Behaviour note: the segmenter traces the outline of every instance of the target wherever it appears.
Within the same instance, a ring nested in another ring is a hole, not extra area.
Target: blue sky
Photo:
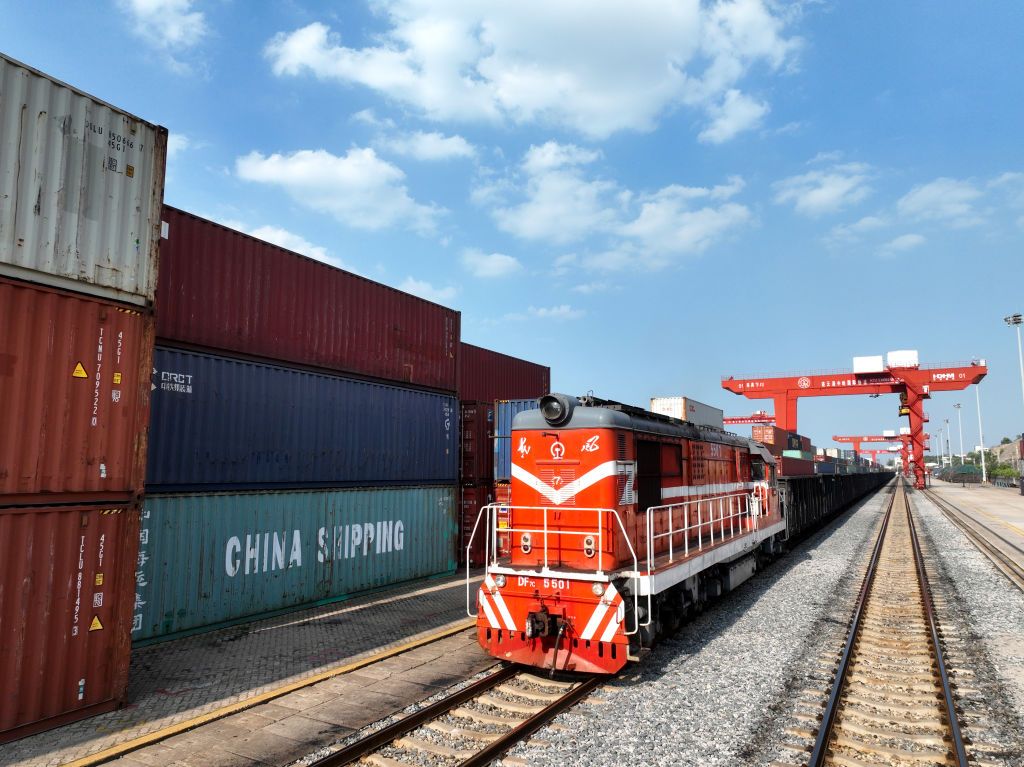
[[[1001,317],[1024,309],[1024,92],[1020,41],[1024,11],[1020,3],[884,2],[550,2],[479,3],[432,0],[248,3],[237,0],[119,0],[81,4],[0,2],[0,50],[171,130],[166,201],[461,310],[465,340],[551,365],[555,388],[642,403],[652,394],[685,394],[741,415],[771,403],[746,401],[719,389],[721,374],[848,368],[852,356],[911,348],[929,363],[986,357],[992,371],[981,387],[987,442],[1024,429],[1015,337]],[[896,398],[803,399],[799,429],[820,446],[831,445],[830,435],[897,428]],[[962,399],[966,445],[978,443],[974,393],[936,395],[927,408],[934,431]]]

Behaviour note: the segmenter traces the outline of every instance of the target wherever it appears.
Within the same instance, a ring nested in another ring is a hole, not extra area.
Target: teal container
[[[159,495],[145,498],[142,518],[132,639],[136,642],[210,629],[287,610],[337,600],[390,584],[455,571],[456,488],[447,486],[331,490]]]
[[[783,451],[783,456],[786,457],[796,458],[814,461],[814,454],[807,451],[787,449]]]

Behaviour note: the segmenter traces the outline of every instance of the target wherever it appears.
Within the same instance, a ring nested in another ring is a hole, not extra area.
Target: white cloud
[[[586,295],[604,292],[610,289],[610,284],[602,281],[590,282],[574,286],[570,290]]]
[[[975,226],[983,221],[972,205],[983,195],[972,183],[943,177],[915,187],[897,202],[897,209],[901,216],[916,220],[936,220],[958,227]]]
[[[884,256],[893,256],[919,247],[925,243],[926,239],[921,235],[912,233],[902,235],[895,238],[884,244],[881,249],[880,254]]]
[[[717,125],[708,136],[725,136],[756,124],[751,99],[728,104],[727,94],[758,64],[776,71],[791,63],[801,42],[785,36],[785,15],[767,0],[724,0],[706,8],[695,0],[650,0],[642,4],[594,3],[589,0],[522,0],[516,3],[439,3],[432,0],[382,0],[375,5],[388,26],[374,45],[349,48],[341,37],[320,22],[274,36],[265,49],[274,73],[280,76],[311,74],[319,79],[364,85],[435,120],[479,120],[556,125],[599,139],[621,130],[652,131],[661,116],[681,105],[709,111]]]
[[[376,230],[401,224],[422,234],[433,232],[440,211],[436,206],[420,204],[411,197],[403,182],[404,174],[397,166],[380,159],[371,148],[351,148],[345,156],[336,156],[324,150],[300,150],[287,155],[277,154],[265,156],[255,151],[236,160],[236,175],[245,180],[280,186],[298,202],[312,209],[330,214],[346,225],[357,229]]]
[[[477,153],[472,144],[459,135],[446,136],[437,132],[416,132],[383,138],[377,144],[382,148],[403,156],[411,157],[418,160],[429,161],[459,158],[473,158]]]
[[[180,153],[188,149],[191,143],[189,139],[186,135],[178,133],[170,133],[167,142],[167,160],[174,160]]]
[[[872,191],[867,183],[870,171],[869,166],[861,163],[848,163],[833,166],[827,170],[817,170],[784,179],[772,185],[776,191],[774,201],[779,204],[792,203],[797,212],[813,217],[836,212],[864,200]]]
[[[721,103],[710,107],[709,112],[712,118],[711,122],[697,137],[705,143],[719,144],[730,140],[740,133],[757,127],[770,109],[766,103],[757,101],[741,93],[735,89],[730,89],[726,93]]]
[[[571,145],[561,145],[555,142],[548,142],[541,146],[531,146],[524,158],[522,168],[527,177],[525,188],[526,200],[520,204],[495,208],[492,213],[499,228],[524,239],[563,243],[572,242],[596,231],[608,230],[615,225],[617,214],[609,197],[617,190],[615,184],[601,180],[586,180],[579,166],[595,161],[600,154]]]
[[[519,190],[507,179],[492,183],[487,192],[476,199],[492,205],[491,213],[499,228],[523,239],[558,244],[602,239],[606,240],[582,258],[575,254],[561,255],[554,265],[556,277],[568,272],[570,264],[580,263],[599,270],[616,270],[634,266],[652,269],[663,268],[679,255],[700,253],[753,218],[747,206],[730,201],[746,187],[743,178],[732,175],[725,183],[710,187],[667,186],[647,195],[619,187],[614,181],[586,177],[586,166],[601,157],[598,152],[552,142],[529,148],[520,166],[522,182]],[[515,193],[526,199],[513,205],[504,201]]]
[[[181,52],[197,45],[209,32],[203,12],[192,10],[193,0],[118,0],[118,7],[131,18],[133,32],[147,44],[162,54],[171,68],[183,72],[188,70],[187,65],[178,57]]]
[[[585,310],[574,308],[568,304],[562,304],[549,307],[541,307],[529,306],[525,312],[515,312],[504,315],[506,320],[520,321],[530,319],[553,320],[557,321],[578,319],[585,316]]]
[[[729,231],[749,222],[751,214],[745,206],[735,203],[726,203],[717,207],[707,206],[695,210],[690,207],[690,199],[684,194],[679,194],[676,187],[667,187],[645,199],[638,216],[620,229],[621,234],[635,241],[640,245],[644,260],[649,267],[660,267],[667,264],[671,255],[702,252]]]
[[[523,265],[515,258],[504,254],[496,253],[487,254],[475,249],[467,249],[462,253],[461,260],[463,266],[475,276],[482,278],[495,278],[508,276],[521,270]]]
[[[412,294],[433,302],[443,304],[453,299],[457,295],[457,290],[454,286],[438,287],[433,286],[431,283],[408,276],[399,286],[399,290]]]
[[[871,215],[863,217],[852,224],[834,226],[825,240],[834,244],[857,241],[866,233],[887,227],[891,224],[887,219],[880,216]]]

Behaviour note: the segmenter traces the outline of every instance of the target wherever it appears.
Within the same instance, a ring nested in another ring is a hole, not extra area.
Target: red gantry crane
[[[896,394],[901,395],[901,408],[909,417],[915,487],[925,488],[924,452],[925,448],[923,402],[935,392],[962,390],[981,381],[988,371],[984,360],[944,365],[918,365],[916,352],[890,352],[887,364],[883,364],[881,357],[855,358],[853,371],[818,372],[801,375],[765,376],[738,378],[731,376],[722,378],[722,388],[751,399],[773,399],[776,426],[788,431],[797,431],[797,402],[800,397]]]
[[[724,417],[722,422],[726,425],[750,425],[771,424],[775,424],[775,417],[765,411],[761,410],[747,416],[742,416]]]
[[[833,441],[843,444],[851,444],[853,450],[859,454],[864,453],[870,454],[873,461],[879,453],[894,452],[887,449],[882,450],[862,449],[861,444],[892,443],[897,441],[901,443],[899,451],[902,462],[904,474],[909,476],[910,470],[909,461],[911,434],[894,434],[889,436],[881,435],[833,435]],[[929,449],[930,434],[924,433],[924,449]]]

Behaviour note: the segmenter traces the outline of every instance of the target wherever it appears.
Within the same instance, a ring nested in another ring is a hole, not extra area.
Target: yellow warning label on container
[[[122,379],[122,373],[118,372],[113,374],[113,383],[116,384],[120,384]]]
[[[98,616],[94,616],[90,625],[89,632],[104,629],[98,617]]]
[[[104,582],[104,577],[103,573],[95,573],[94,584],[96,586],[102,586]]]
[[[88,378],[88,375],[83,366],[81,362],[76,364],[76,365],[72,374],[73,377],[78,378]]]

